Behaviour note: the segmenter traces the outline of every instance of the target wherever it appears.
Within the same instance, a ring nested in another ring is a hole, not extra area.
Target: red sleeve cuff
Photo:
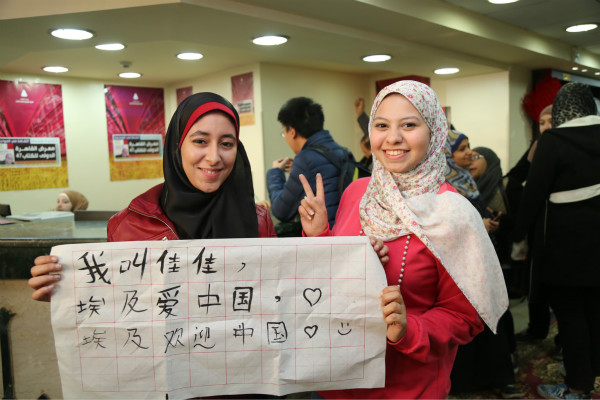
[[[418,343],[420,327],[415,318],[410,315],[407,315],[407,327],[404,335],[401,339],[396,342],[392,342],[387,339],[387,343],[396,348],[396,350],[404,352],[410,352],[411,349],[416,347]]]
[[[328,226],[323,232],[315,236],[316,237],[320,237],[333,236],[333,234],[331,230],[330,230]],[[307,237],[304,231],[302,231],[302,237]]]

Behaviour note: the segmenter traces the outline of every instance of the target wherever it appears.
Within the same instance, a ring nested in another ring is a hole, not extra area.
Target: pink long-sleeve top
[[[396,343],[387,342],[386,356],[385,387],[372,389],[356,389],[318,392],[325,398],[389,398],[402,399],[433,398],[437,399],[446,398],[450,389],[450,374],[458,346],[467,343],[483,329],[483,322],[477,313],[440,262],[415,235],[411,235],[407,253],[407,258],[404,275],[400,288],[407,310],[407,327],[405,335]],[[349,236],[360,235],[359,203],[368,185],[369,177],[355,181],[346,189],[340,203],[333,232],[328,230],[322,235]],[[385,244],[389,247],[389,261],[385,268],[388,285],[397,285],[407,236],[403,236]],[[447,184],[443,184],[439,193],[453,189]]]

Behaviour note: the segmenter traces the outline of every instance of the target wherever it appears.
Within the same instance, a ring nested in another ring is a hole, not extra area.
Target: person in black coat
[[[541,282],[548,294],[547,298],[556,315],[562,344],[566,373],[565,384],[553,385],[538,385],[538,393],[544,398],[589,398],[596,376],[600,375],[600,292],[600,269],[597,264],[600,257],[600,237],[597,233],[597,228],[600,224],[600,119],[591,89],[582,83],[571,82],[561,88],[553,104],[552,117],[553,128],[540,137],[525,186],[514,233],[515,241],[523,239],[535,221],[538,209],[544,211],[544,220],[541,236],[536,239],[542,245],[540,269]]]
[[[543,214],[538,210],[536,223],[531,225],[527,243],[530,249],[527,259],[523,260],[514,260],[515,271],[511,288],[513,292],[523,295],[527,295],[529,323],[526,329],[516,334],[516,339],[520,341],[527,341],[538,340],[546,338],[549,332],[551,315],[549,305],[537,274],[540,268],[533,265],[541,262],[541,257],[533,250],[539,250],[539,244],[534,242],[534,238],[540,236],[540,230],[543,224]],[[508,203],[513,213],[513,220],[517,214],[523,191],[523,185],[527,178],[530,166],[537,147],[538,139],[533,139],[530,146],[517,163],[506,175],[507,180],[505,192]],[[546,131],[552,128],[552,103],[543,109],[539,116],[539,133],[538,138]],[[554,338],[556,346],[555,355],[560,357],[562,352],[558,335]]]

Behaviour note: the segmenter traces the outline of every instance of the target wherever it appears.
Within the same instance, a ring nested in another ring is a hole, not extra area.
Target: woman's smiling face
[[[473,178],[477,180],[484,174],[487,168],[487,162],[485,158],[480,154],[475,151],[472,151],[472,162],[470,166],[470,172]]]
[[[379,161],[389,172],[402,173],[407,172],[415,168],[425,157],[429,148],[430,136],[430,130],[419,112],[407,98],[399,94],[389,94],[380,104],[375,114],[371,130],[371,151]]]
[[[214,192],[220,187],[230,174],[234,166],[237,153],[237,143],[235,126],[226,115],[218,111],[214,111],[204,115],[193,124],[186,136],[181,146],[181,153],[183,168],[190,183],[197,189],[206,193]]]
[[[469,140],[466,138],[461,141],[456,151],[455,149],[452,155],[453,159],[459,167],[466,168],[464,169],[469,169],[472,161],[472,152],[470,148]]]

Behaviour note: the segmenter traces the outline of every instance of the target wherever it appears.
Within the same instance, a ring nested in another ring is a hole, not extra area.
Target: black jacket
[[[537,237],[533,240],[540,247],[541,267],[541,280],[548,285],[573,286],[600,286],[600,235],[597,231],[600,227],[600,195],[577,201],[558,203],[549,201],[551,194],[584,188],[600,184],[600,116],[589,116],[569,122],[575,126],[563,126],[545,132],[540,139],[529,173],[520,206],[514,234],[517,241],[523,238],[530,227],[537,223],[539,227]]]

